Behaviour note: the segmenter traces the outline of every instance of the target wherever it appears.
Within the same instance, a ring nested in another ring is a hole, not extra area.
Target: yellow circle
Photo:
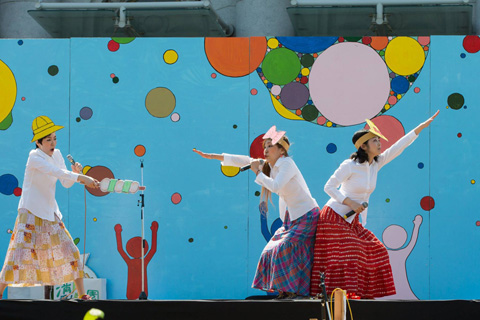
[[[221,166],[221,170],[224,175],[229,177],[233,177],[237,175],[240,172],[238,167],[228,166]]]
[[[397,100],[400,100],[402,97],[402,95],[400,94],[397,95]]]
[[[303,68],[301,71],[301,74],[304,76],[308,76],[310,72],[311,71],[307,68]]]
[[[85,176],[87,173],[91,168],[91,166],[86,165],[88,166],[83,167],[82,172]]]
[[[476,182],[476,181],[472,179],[471,182],[471,184],[475,184]]]
[[[388,67],[394,72],[400,75],[404,75],[404,76],[413,74],[419,71],[423,67],[425,60],[425,53],[422,47],[415,39],[408,37],[396,37],[388,43],[385,53],[385,61]]]
[[[6,119],[11,112],[14,106],[16,98],[17,91],[17,87],[15,79],[13,74],[9,67],[0,60],[0,113],[0,122]]]
[[[268,83],[268,80],[264,79],[266,80],[262,81],[266,84]]]
[[[385,109],[388,110],[390,109],[390,105],[386,104],[388,105],[385,105]]]
[[[275,38],[270,38],[267,42],[268,47],[272,48],[273,49],[277,48],[279,43],[277,39]]]
[[[93,218],[93,221],[96,222],[97,220],[97,218]]]
[[[175,63],[178,59],[178,55],[176,51],[172,50],[166,50],[163,56],[164,60],[167,64],[171,64]]]
[[[331,127],[332,126],[332,122],[329,121],[326,123],[327,127]]]

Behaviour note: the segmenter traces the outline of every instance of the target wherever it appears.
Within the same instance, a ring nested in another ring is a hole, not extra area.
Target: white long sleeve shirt
[[[67,170],[63,157],[59,149],[55,149],[53,155],[49,156],[39,149],[30,151],[26,167],[22,189],[22,194],[19,202],[18,209],[26,209],[38,217],[44,219],[51,221],[55,221],[55,213],[59,219],[62,219],[62,215],[55,198],[56,183],[59,178],[64,187],[69,188],[77,181],[79,174]]]
[[[413,130],[400,139],[393,145],[378,156],[378,161],[373,161],[370,165],[368,162],[360,163],[352,159],[345,160],[325,184],[324,191],[332,198],[325,204],[342,216],[351,211],[351,208],[342,202],[348,197],[352,200],[359,203],[368,202],[371,194],[374,190],[376,185],[378,171],[385,165],[402,153],[404,149],[408,146],[418,137]],[[368,208],[361,212],[362,224],[366,225],[367,217]],[[356,213],[346,220],[350,223],[355,219]]]
[[[279,214],[282,221],[285,219],[285,213],[288,208],[291,221],[294,221],[313,209],[318,206],[316,200],[312,197],[309,189],[301,173],[293,160],[289,157],[280,157],[271,169],[270,178],[261,172],[257,176],[255,182],[271,191],[279,196]],[[253,159],[247,156],[226,154],[223,154],[224,160],[221,165],[229,166],[242,167],[250,164]]]

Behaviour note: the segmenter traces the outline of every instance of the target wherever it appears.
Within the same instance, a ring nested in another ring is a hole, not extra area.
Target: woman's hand
[[[251,168],[250,168],[256,175],[262,170],[263,166],[261,161],[262,160],[256,159],[251,162]]]
[[[414,130],[417,136],[423,129],[424,129],[428,127],[431,123],[437,116],[439,114],[439,110],[437,110],[437,111],[434,115],[424,122],[417,126]]]
[[[205,153],[201,151],[194,148],[193,151],[194,152],[198,154],[202,157],[208,159],[213,159],[221,161],[224,161],[224,159],[223,155],[209,153]]]
[[[347,197],[342,203],[350,207],[356,213],[360,213],[365,210],[365,207],[361,204],[355,201],[354,201]]]
[[[72,172],[77,173],[81,173],[81,172],[83,168],[83,167],[80,163],[76,162],[74,163],[76,164],[71,166],[72,170]]]
[[[98,180],[88,176],[84,175],[79,175],[78,177],[78,181],[82,184],[83,184],[90,188],[98,188],[100,184]]]

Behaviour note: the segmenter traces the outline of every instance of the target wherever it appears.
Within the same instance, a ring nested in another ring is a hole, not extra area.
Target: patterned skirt
[[[264,249],[260,257],[252,287],[271,292],[275,291],[295,293],[302,296],[308,296],[310,289],[310,276],[313,259],[313,248],[315,232],[320,209],[318,207],[313,209],[301,217],[291,222],[288,211],[286,212],[284,224],[277,230]]]
[[[396,294],[395,287],[387,250],[374,234],[362,226],[357,216],[350,225],[346,220],[329,207],[325,206],[320,213],[317,230],[314,253],[314,262],[312,271],[311,294],[315,295],[321,292],[320,285],[320,272],[325,273],[325,283],[327,294],[331,294],[335,288],[340,288],[363,298],[369,299]]]
[[[53,222],[39,218],[29,212],[21,210],[18,214],[15,225],[9,245],[3,267],[0,273],[0,282],[13,286],[24,287],[38,285],[58,285],[75,280],[84,276],[83,267],[80,261],[80,254],[64,224],[55,216],[56,221]]]

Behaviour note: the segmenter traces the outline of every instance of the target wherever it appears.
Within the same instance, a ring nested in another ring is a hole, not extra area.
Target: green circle
[[[194,240],[193,238],[189,238],[188,240],[191,244]]]
[[[255,191],[255,196],[260,196],[261,193],[259,191]]]
[[[48,73],[52,76],[54,76],[58,74],[59,70],[58,66],[54,65],[53,65],[48,68]]]
[[[118,77],[114,77],[112,80],[114,84],[115,82],[115,84],[119,82],[119,78]]]
[[[224,229],[228,229],[228,226],[224,226]]]
[[[314,62],[314,59],[312,55],[308,54],[304,54],[301,58],[301,63],[304,67],[308,68],[312,66]]]
[[[380,53],[379,54],[380,56],[384,56],[385,55],[385,51],[383,50],[378,52]]]
[[[388,198],[385,200],[388,204],[390,201],[390,199]]]
[[[78,116],[76,119],[76,122],[80,122],[81,120],[80,116],[79,118]]]
[[[119,44],[127,44],[135,40],[135,37],[112,37],[112,40],[118,43]]]
[[[74,239],[74,244],[77,245],[79,245],[77,244],[81,241],[80,240],[78,237]]]
[[[238,126],[237,125],[233,125],[233,127],[235,130]]]
[[[311,105],[306,105],[302,110],[302,115],[303,119],[307,121],[311,121],[315,120],[318,116],[319,113],[317,108],[315,106]]]
[[[416,80],[416,77],[414,75],[410,75],[408,78],[408,81],[412,83]]]
[[[284,85],[294,80],[298,75],[300,73],[301,67],[300,61],[296,53],[288,49],[284,48],[280,48],[271,51],[267,54],[262,64],[262,71],[264,75],[267,80],[274,84],[280,85]]]
[[[458,93],[452,93],[448,98],[448,106],[453,109],[457,110],[463,107],[465,101],[463,95],[462,95]]]

